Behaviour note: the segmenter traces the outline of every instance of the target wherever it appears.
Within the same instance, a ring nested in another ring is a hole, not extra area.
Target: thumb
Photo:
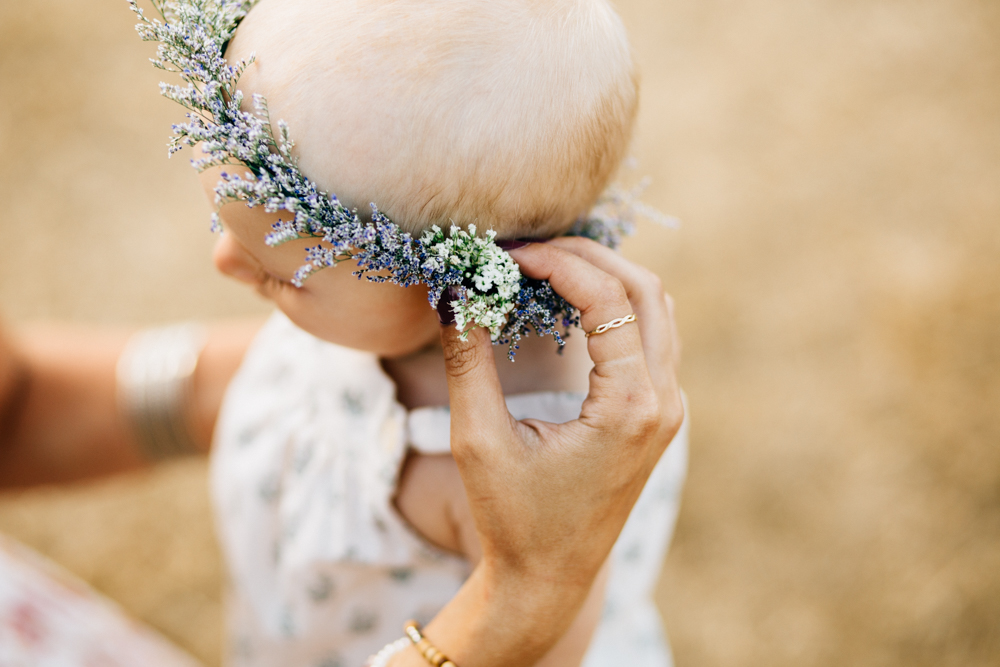
[[[470,330],[466,341],[461,340],[460,333],[454,325],[442,327],[441,336],[448,386],[451,416],[451,442],[453,447],[480,441],[494,441],[507,435],[511,429],[512,420],[507,410],[488,333],[482,327]]]

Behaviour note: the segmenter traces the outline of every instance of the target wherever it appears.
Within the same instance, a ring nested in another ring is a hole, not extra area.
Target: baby
[[[463,487],[449,450],[448,396],[439,336],[439,314],[428,307],[426,288],[373,283],[353,277],[351,264],[317,272],[299,289],[290,282],[312,241],[294,241],[273,249],[263,240],[279,216],[233,202],[220,211],[224,231],[214,253],[220,271],[252,285],[281,310],[260,333],[227,395],[213,447],[212,482],[222,541],[231,572],[229,661],[235,665],[354,666],[398,636],[407,617],[427,622],[457,591],[480,554]],[[414,235],[435,224],[494,229],[500,239],[542,239],[562,234],[593,205],[626,151],[637,102],[636,76],[622,23],[604,0],[396,0],[263,0],[247,14],[227,49],[229,61],[257,55],[239,82],[244,93],[266,96],[272,119],[287,121],[302,172],[349,207],[366,210],[369,202]],[[671,662],[650,597],[675,518],[686,455],[684,430],[656,469],[578,620],[541,665],[665,665]],[[513,416],[561,423],[578,417],[591,366],[582,334],[570,337],[561,357],[551,339],[524,339],[513,364],[506,360],[506,346],[496,348],[501,381]],[[211,197],[220,169],[205,171],[202,182]]]

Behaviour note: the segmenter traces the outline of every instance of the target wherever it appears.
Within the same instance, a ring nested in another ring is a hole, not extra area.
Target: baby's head
[[[635,77],[628,43],[621,22],[604,0],[423,0],[375,1],[262,0],[243,20],[226,54],[230,60],[257,55],[240,82],[245,93],[261,93],[268,101],[272,119],[287,121],[303,173],[348,206],[366,212],[370,201],[406,231],[418,232],[432,225],[456,224],[496,230],[500,238],[548,237],[560,234],[589,209],[605,186],[626,150],[637,101]],[[216,256],[222,269],[237,273],[239,261],[257,261],[258,273],[286,281],[302,261],[302,241],[271,250],[262,241],[274,217],[233,203],[221,211],[229,234]],[[381,307],[388,317],[352,314],[347,321],[397,329],[390,319],[415,319],[433,335],[434,319],[421,290],[357,283],[347,266],[313,275],[301,292],[317,291],[324,282],[337,287],[326,306],[315,303],[317,311],[343,311],[355,304],[345,291],[360,291],[359,302],[370,303],[371,289],[400,293]],[[340,334],[335,315],[305,314],[269,293],[300,326],[332,341],[388,354],[405,351],[406,345],[361,344],[373,339]],[[218,171],[206,173],[206,185],[214,185]],[[419,308],[400,308],[411,301]]]

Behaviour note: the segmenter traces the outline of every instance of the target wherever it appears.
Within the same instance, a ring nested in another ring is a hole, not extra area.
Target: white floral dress
[[[407,410],[395,399],[395,388],[374,355],[326,343],[296,328],[285,316],[276,313],[259,334],[227,392],[213,447],[211,481],[220,537],[230,572],[228,663],[234,667],[359,667],[371,653],[401,636],[403,623],[410,617],[426,623],[453,597],[471,571],[468,562],[426,543],[399,515],[392,502],[399,473],[408,448],[429,454],[449,452],[449,415],[446,407]],[[616,545],[603,615],[583,665],[664,667],[672,663],[651,595],[673,530],[686,466],[687,430],[686,422],[650,479]],[[577,418],[584,396],[570,393],[536,393],[508,397],[508,407],[517,419],[532,417],[559,423]]]

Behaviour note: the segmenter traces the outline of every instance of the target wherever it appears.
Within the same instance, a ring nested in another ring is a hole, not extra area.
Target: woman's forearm
[[[7,401],[8,420],[0,446],[0,487],[15,487],[64,482],[130,469],[143,463],[117,408],[115,389],[115,363],[129,335],[124,331],[94,331],[60,326],[26,328],[10,340],[22,365],[22,380]]]
[[[578,614],[590,590],[590,583],[578,578],[549,577],[545,578],[524,576],[509,572],[491,572],[489,566],[480,563],[460,591],[424,630],[426,638],[460,667],[507,667],[511,665],[534,665],[559,641]],[[415,649],[409,648],[390,662],[391,667],[427,667],[428,663]]]
[[[80,480],[139,468],[147,464],[118,400],[115,367],[132,331],[122,329],[74,327],[65,325],[28,326],[0,342],[0,489]],[[212,325],[195,371],[189,405],[185,405],[193,441],[198,450],[207,451],[224,392],[259,324],[254,322]]]

